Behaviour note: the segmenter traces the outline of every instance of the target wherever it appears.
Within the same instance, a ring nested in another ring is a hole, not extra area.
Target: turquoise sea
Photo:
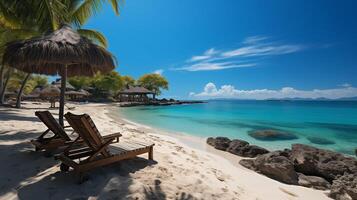
[[[202,137],[221,136],[246,140],[252,144],[258,145],[270,149],[281,149],[289,147],[294,143],[300,143],[312,145],[317,147],[329,149],[348,154],[354,154],[354,149],[357,148],[357,102],[339,101],[268,101],[238,100],[217,100],[202,104],[197,104],[170,106],[146,106],[138,107],[120,108],[120,114],[125,118],[132,121],[164,130],[174,132],[182,132],[188,134]],[[248,134],[257,130],[266,130],[270,129],[294,134],[298,139],[268,141],[266,140],[257,140]],[[329,144],[318,144],[322,141]]]

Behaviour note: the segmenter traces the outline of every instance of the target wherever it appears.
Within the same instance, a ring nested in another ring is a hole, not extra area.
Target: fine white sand
[[[94,170],[89,173],[89,180],[80,185],[76,181],[74,174],[70,172],[64,173],[59,171],[59,162],[52,157],[46,157],[40,152],[35,152],[29,141],[40,135],[46,128],[34,115],[35,110],[47,110],[50,104],[25,102],[22,109],[0,107],[0,199],[152,199],[178,199],[182,200],[199,199],[283,199],[302,199],[307,200],[330,199],[326,196],[326,192],[302,187],[283,184],[244,168],[238,164],[240,158],[224,152],[219,152],[205,145],[203,140],[185,135],[175,136],[169,133],[163,133],[154,129],[136,124],[108,115],[113,105],[99,104],[69,105],[77,108],[71,112],[79,114],[85,113],[90,114],[102,135],[118,132],[124,134],[121,140],[140,139],[155,142],[154,153],[154,161],[148,161],[146,155]],[[50,110],[57,117],[58,110]]]

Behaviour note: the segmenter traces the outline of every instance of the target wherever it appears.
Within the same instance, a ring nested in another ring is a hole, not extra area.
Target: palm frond
[[[113,10],[114,10],[116,15],[119,15],[120,14],[120,10],[122,3],[123,5],[125,1],[123,0],[108,0],[109,2],[112,6]]]
[[[104,0],[84,0],[78,7],[73,10],[72,11],[72,23],[73,23],[78,26],[80,26],[84,25],[91,16],[95,15],[101,10],[102,6],[102,1]]]
[[[104,35],[98,31],[89,29],[77,29],[78,33],[83,36],[86,37],[92,41],[106,48],[108,43]]]
[[[68,16],[64,14],[67,13],[67,7],[63,2],[56,0],[40,0],[42,1],[37,1],[34,5],[37,14],[36,19],[40,26],[43,31],[48,31],[49,28],[53,29],[51,30],[55,30],[62,24],[60,23],[64,23],[68,21]]]

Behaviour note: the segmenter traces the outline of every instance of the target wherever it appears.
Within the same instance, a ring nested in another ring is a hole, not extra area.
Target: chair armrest
[[[123,135],[119,132],[117,133],[115,133],[103,136],[105,139],[113,138],[117,138],[122,136]]]
[[[122,134],[118,132],[119,133],[115,133],[103,136],[104,139],[107,140],[108,140],[108,139],[112,141],[112,143],[116,143],[119,142],[119,137],[123,136],[122,135]]]

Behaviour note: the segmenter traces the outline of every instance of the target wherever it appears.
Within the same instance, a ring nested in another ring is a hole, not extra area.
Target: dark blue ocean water
[[[231,138],[237,138],[249,141],[250,143],[262,146],[271,149],[280,149],[289,147],[294,143],[302,143],[333,150],[349,154],[354,154],[354,149],[357,148],[357,102],[337,101],[249,101],[227,100],[211,101],[205,104],[198,104],[171,106],[146,106],[140,107],[120,108],[120,113],[126,118],[135,122],[174,132],[182,132],[193,135],[202,137],[217,136],[225,136]],[[295,135],[298,139],[269,141],[256,139],[248,135],[251,131],[271,129],[289,133]],[[316,144],[322,141],[331,144]]]

